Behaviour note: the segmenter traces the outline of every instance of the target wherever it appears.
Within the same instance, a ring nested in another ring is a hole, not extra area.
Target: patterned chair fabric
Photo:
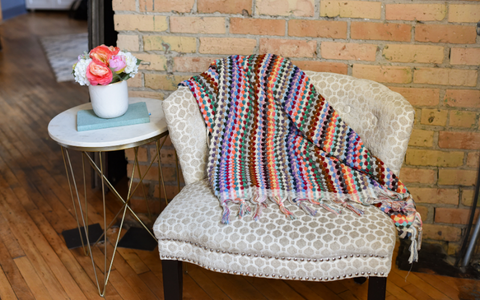
[[[290,221],[277,209],[265,209],[259,221],[255,222],[250,215],[241,219],[232,216],[230,226],[219,223],[222,210],[217,199],[209,189],[205,173],[208,150],[205,125],[195,100],[187,87],[181,87],[164,101],[163,106],[172,142],[178,153],[186,184],[183,189],[159,216],[154,226],[154,231],[159,241],[159,252],[162,260],[177,260],[190,262],[214,271],[260,277],[320,281],[326,281],[357,277],[373,276],[386,277],[390,271],[393,252],[396,239],[396,231],[390,218],[375,207],[363,207],[365,214],[360,217],[348,210],[337,216],[320,208],[316,217],[308,216],[296,206],[290,205],[289,209],[297,216],[297,220]],[[406,151],[413,124],[414,110],[402,96],[375,82],[331,73],[306,72],[319,92],[331,103],[340,115],[360,136],[370,150],[398,174]]]

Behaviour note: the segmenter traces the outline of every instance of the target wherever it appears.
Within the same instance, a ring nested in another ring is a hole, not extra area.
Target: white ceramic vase
[[[104,86],[103,85],[89,86],[89,90],[92,106],[95,113],[98,117],[103,118],[115,118],[123,115],[128,109],[128,91],[127,80],[122,81]]]

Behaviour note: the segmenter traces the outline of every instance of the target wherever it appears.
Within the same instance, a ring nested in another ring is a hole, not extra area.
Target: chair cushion
[[[271,202],[271,207],[264,209],[262,216],[258,222],[253,221],[250,214],[241,220],[234,216],[239,207],[232,208],[231,224],[227,225],[220,224],[222,210],[217,199],[211,192],[205,179],[186,186],[164,210],[154,225],[154,231],[159,241],[159,250],[161,259],[175,259],[189,261],[213,270],[269,278],[276,277],[315,280],[327,280],[366,275],[387,276],[391,267],[391,261],[396,238],[396,231],[392,221],[383,212],[372,206],[361,208],[366,212],[361,218],[345,208],[339,217],[320,208],[316,216],[310,216],[296,206],[286,204],[297,217],[295,221],[290,220]]]

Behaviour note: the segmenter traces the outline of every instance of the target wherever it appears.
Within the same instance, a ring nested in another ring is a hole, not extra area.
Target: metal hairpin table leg
[[[102,156],[102,152],[99,151],[100,156],[99,167],[86,151],[82,151],[82,170],[84,190],[84,204],[82,205],[81,198],[68,150],[62,146],[61,148],[68,182],[78,228],[78,232],[85,255],[89,255],[92,263],[95,279],[100,297],[104,296],[115,257],[116,252],[121,236],[121,229],[124,223],[127,211],[128,210],[156,242],[156,239],[153,233],[142,221],[129,205],[129,201],[141,184],[150,219],[151,215],[148,203],[148,198],[143,186],[143,180],[155,161],[158,163],[159,181],[162,185],[166,200],[166,193],[161,162],[160,151],[166,140],[166,135],[161,143],[160,145],[160,138],[156,140],[156,154],[143,174],[141,173],[138,161],[138,146],[134,148],[135,157],[126,198],[124,199],[113,186],[104,174]],[[97,172],[101,180],[103,212],[103,232],[100,236],[95,238],[96,242],[91,243],[92,237],[88,224],[88,204],[86,184],[85,159],[89,162],[90,166]],[[105,244],[104,251],[104,264],[103,269],[105,272],[103,279],[103,286],[101,286],[92,250],[92,246],[102,240],[106,240],[108,230],[117,219],[120,214],[122,215],[119,229],[115,239],[113,252],[109,262],[108,257],[107,243]],[[106,208],[106,199],[105,190],[106,186],[122,203],[122,207],[112,220],[107,227]],[[135,172],[138,172],[139,182],[133,187]],[[85,234],[81,235],[84,228]],[[83,240],[85,235],[86,242]]]

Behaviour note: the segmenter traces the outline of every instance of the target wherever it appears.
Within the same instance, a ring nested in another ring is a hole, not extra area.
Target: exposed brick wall
[[[478,71],[480,60],[480,41],[476,34],[476,22],[480,21],[480,4],[473,1],[412,1],[393,0],[371,1],[293,0],[114,0],[115,26],[119,32],[118,45],[132,52],[149,64],[141,66],[141,75],[129,82],[131,95],[163,99],[175,90],[178,82],[206,69],[212,59],[234,54],[274,53],[289,57],[302,69],[346,74],[380,82],[403,95],[416,109],[415,125],[400,177],[412,191],[425,222],[425,240],[442,242],[452,255],[457,249],[472,200],[480,151],[480,97]],[[174,159],[173,154],[164,156],[169,181],[168,190],[169,198],[176,194]],[[149,191],[155,200],[158,196],[158,184],[153,180]],[[151,157],[151,152],[144,151],[145,165]],[[172,151],[171,145],[167,145],[166,151]]]

